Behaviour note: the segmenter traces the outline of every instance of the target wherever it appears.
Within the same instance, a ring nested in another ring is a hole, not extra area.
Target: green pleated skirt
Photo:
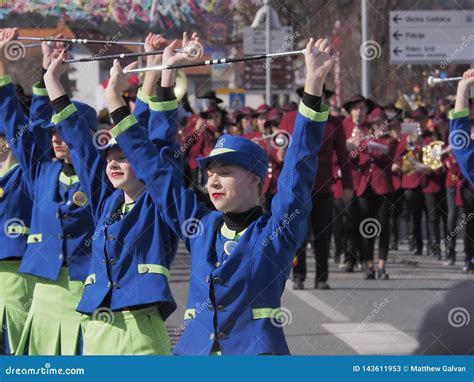
[[[0,354],[8,351],[11,354],[15,354],[17,350],[21,335],[25,325],[32,301],[33,290],[35,282],[35,278],[31,276],[18,273],[20,261],[8,260],[0,260],[0,343],[7,343],[9,348],[0,350]],[[6,336],[9,338],[2,338]]]
[[[91,319],[88,323],[85,333],[84,342],[84,355],[171,355],[171,349],[170,342],[165,324],[156,306],[133,310],[117,311],[113,312],[105,308],[101,308],[93,314]]]
[[[33,294],[32,303],[16,354],[43,355],[76,355],[82,353],[82,341],[84,330],[89,319],[86,315],[76,312],[76,308],[81,298],[84,285],[81,281],[70,281],[68,268],[62,267],[58,279],[54,281],[38,278]]]

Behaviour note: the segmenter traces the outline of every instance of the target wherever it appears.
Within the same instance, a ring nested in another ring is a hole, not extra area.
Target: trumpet
[[[417,157],[414,151],[410,150],[408,150],[408,152],[403,156],[402,165],[402,172],[405,174],[410,175],[417,171],[421,170],[422,169],[427,169],[428,167],[417,159]]]

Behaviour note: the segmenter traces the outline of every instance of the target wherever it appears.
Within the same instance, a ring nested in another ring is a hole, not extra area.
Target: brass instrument
[[[426,167],[423,163],[419,161],[415,153],[416,145],[415,137],[412,135],[410,135],[407,140],[407,144],[406,148],[407,150],[406,154],[402,157],[402,172],[405,174],[410,175],[417,171],[421,168]]]
[[[442,147],[446,144],[442,141],[434,141],[423,147],[423,164],[435,171],[442,167],[441,159],[443,155],[450,151],[450,147],[443,150]]]

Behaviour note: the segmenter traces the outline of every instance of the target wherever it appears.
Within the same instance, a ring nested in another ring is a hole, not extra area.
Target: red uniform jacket
[[[425,183],[423,188],[423,192],[428,194],[432,194],[437,193],[442,190],[445,182],[445,172],[443,168],[438,169],[438,170],[428,173],[425,178]],[[428,136],[423,139],[424,145],[426,145],[436,140],[432,136]]]
[[[335,180],[333,173],[333,154],[335,154],[336,162],[341,169],[342,181],[342,188],[352,189],[353,185],[351,175],[349,159],[344,132],[339,118],[329,116],[319,154],[318,155],[318,168],[314,188],[314,192],[319,193],[331,193],[331,187]],[[296,117],[298,111],[290,111],[284,115],[280,124],[280,128],[292,132]]]
[[[392,173],[391,168],[397,149],[397,140],[390,138],[385,138],[381,137],[372,139],[373,142],[387,146],[388,152],[386,153],[380,150],[369,150],[368,141],[362,141],[358,148],[359,153],[359,163],[361,170],[361,174],[359,184],[357,190],[357,196],[361,196],[370,185],[375,194],[382,195],[388,194],[394,192],[392,181]]]

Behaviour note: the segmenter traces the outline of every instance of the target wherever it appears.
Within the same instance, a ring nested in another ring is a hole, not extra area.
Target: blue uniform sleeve
[[[38,155],[48,157],[51,155],[52,145],[48,129],[42,127],[49,125],[54,112],[46,89],[40,87],[39,83],[33,84],[33,95],[31,104],[29,117],[31,126],[31,130],[38,149]]]
[[[59,113],[54,115],[52,119],[61,136],[70,148],[72,162],[75,170],[79,178],[81,186],[89,199],[96,222],[100,216],[102,206],[108,196],[113,192],[113,188],[106,175],[106,163],[103,156],[96,147],[94,143],[96,139],[93,135],[85,118],[79,114],[74,104],[71,104]]]
[[[189,235],[187,226],[198,224],[210,212],[204,205],[198,201],[194,192],[186,188],[184,184],[182,165],[179,159],[179,146],[170,144],[170,142],[156,140],[152,143],[148,138],[146,131],[138,125],[136,118],[131,115],[124,119],[112,129],[112,134],[118,143],[134,169],[138,177],[143,180],[154,202],[168,225],[184,242],[188,250],[194,235]]]
[[[135,103],[135,107],[133,111],[133,114],[137,120],[139,125],[144,127],[148,126],[150,117],[150,110],[149,105],[150,97],[143,93],[140,87]]]
[[[321,105],[323,112],[316,112],[301,103],[299,107],[299,112],[296,119],[291,141],[286,154],[283,167],[278,180],[278,191],[272,201],[271,210],[272,215],[269,221],[270,234],[278,239],[271,241],[277,253],[288,254],[290,262],[294,254],[294,251],[302,245],[307,233],[307,223],[312,207],[311,197],[318,166],[318,156],[328,116],[328,109],[327,105]]]
[[[0,77],[0,122],[4,125],[7,139],[13,152],[21,167],[30,192],[32,192],[34,183],[39,173],[42,162],[49,160],[49,156],[42,155],[45,149],[38,147],[45,142],[36,142],[30,122],[23,112],[17,97],[10,76]],[[41,128],[38,125],[34,128]]]
[[[164,141],[175,143],[178,127],[178,103],[176,99],[164,102],[158,102],[156,97],[151,97],[149,105],[150,107],[150,117],[148,127],[148,133],[151,140]]]
[[[449,127],[450,131],[449,136],[449,143],[455,156],[463,175],[470,183],[474,188],[474,142],[471,138],[471,129],[469,121],[469,110],[465,109],[457,112],[451,111],[449,114]]]

